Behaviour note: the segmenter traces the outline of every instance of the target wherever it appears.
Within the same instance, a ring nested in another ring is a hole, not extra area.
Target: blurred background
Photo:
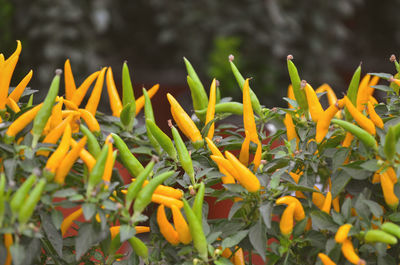
[[[400,19],[397,13],[400,7],[400,1],[385,2],[370,0],[337,0],[333,1],[315,0],[302,1],[288,0],[183,0],[179,1],[151,0],[136,0],[132,1],[110,0],[81,1],[77,0],[0,0],[0,51],[7,56],[15,49],[17,39],[22,40],[23,50],[13,85],[31,69],[35,72],[30,86],[43,92],[47,90],[55,69],[63,67],[66,58],[70,58],[77,85],[87,76],[103,66],[112,66],[116,82],[120,83],[122,63],[127,60],[131,70],[137,95],[141,95],[141,86],[148,88],[158,82],[162,91],[170,91],[190,104],[185,69],[182,57],[188,58],[198,72],[205,87],[209,87],[214,76],[219,80],[222,96],[229,96],[241,101],[241,94],[229,67],[228,54],[234,54],[236,64],[245,77],[254,77],[251,84],[262,104],[268,107],[286,105],[282,97],[286,95],[289,79],[286,66],[286,55],[293,54],[302,79],[306,79],[315,88],[325,82],[331,85],[337,94],[345,90],[355,68],[363,61],[363,72],[395,72],[389,56],[397,53],[400,42],[400,31],[396,30]],[[154,99],[167,103],[162,93]],[[108,101],[105,92],[102,100]]]

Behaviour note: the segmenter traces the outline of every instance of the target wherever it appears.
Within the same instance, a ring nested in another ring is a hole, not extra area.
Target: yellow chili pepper
[[[374,124],[378,127],[382,129],[384,128],[384,124],[382,120],[378,114],[376,113],[374,108],[370,101],[368,101],[367,106],[367,110],[370,117],[370,118]]]
[[[52,113],[49,119],[50,121],[50,127],[51,129],[55,128],[61,123],[63,119],[62,114],[63,101],[64,101],[62,97],[60,97],[57,104],[52,108]]]
[[[89,88],[94,81],[99,76],[100,72],[101,71],[97,71],[87,77],[81,85],[75,92],[71,100],[75,105],[79,107]]]
[[[323,264],[324,265],[336,265],[336,263],[331,260],[327,255],[323,253],[319,253],[318,256],[321,260],[321,261]]]
[[[345,224],[341,226],[340,226],[335,235],[335,241],[338,243],[342,243],[347,239],[348,235],[349,232],[352,226],[351,224]]]
[[[258,136],[253,109],[252,106],[250,94],[249,79],[246,79],[243,88],[243,118],[244,128],[246,133],[246,137],[251,141],[257,144],[256,152],[253,160],[254,166],[254,171],[257,171],[261,161],[261,156],[262,148],[261,143]],[[245,145],[244,149],[246,150],[247,148]]]
[[[24,91],[27,85],[30,81],[32,77],[33,73],[33,72],[31,69],[28,74],[23,78],[17,86],[10,94],[8,97],[16,102],[18,102]]]
[[[293,216],[294,218],[294,213],[296,206],[296,204],[294,203],[287,206],[287,207],[284,211],[281,217],[280,224],[280,230],[282,235],[286,236],[290,236],[293,230],[294,223]]]
[[[7,98],[6,103],[7,106],[16,113],[17,113],[21,110],[20,109],[17,103],[11,98]]]
[[[221,170],[223,168],[227,175],[225,176],[231,176],[235,179],[237,179],[238,172],[236,170],[230,162],[230,161],[223,157],[215,156],[216,155],[211,155],[210,157],[218,166]],[[226,174],[224,173],[221,171],[222,174]],[[233,183],[235,183],[234,181]]]
[[[216,79],[214,78],[211,85],[210,90],[209,100],[207,110],[206,116],[206,120],[205,124],[207,124],[214,119],[215,114],[216,94]],[[214,127],[215,129],[214,122],[213,123],[210,127],[207,136],[208,138],[212,139],[214,134]]]
[[[241,248],[237,249],[234,255],[233,261],[234,265],[245,265],[244,254],[243,255],[243,250],[244,249]],[[237,246],[236,248],[238,248]]]
[[[236,170],[237,174],[232,176],[237,179],[240,184],[247,190],[250,192],[256,192],[260,190],[260,183],[257,177],[245,166],[232,154],[228,151],[225,151],[225,155],[228,160],[235,170]]]
[[[172,210],[173,220],[174,225],[178,234],[179,240],[180,242],[184,244],[188,244],[192,241],[192,237],[190,233],[189,227],[181,212],[176,205],[172,205],[171,210]]]
[[[63,237],[65,234],[71,226],[75,220],[79,218],[83,213],[83,212],[82,208],[79,208],[79,209],[73,212],[64,219],[61,225],[61,233]]]
[[[393,168],[394,167],[388,167],[386,171],[386,172],[390,178],[391,180],[394,184],[397,183],[398,179],[397,180],[397,176]]]
[[[340,104],[341,103],[337,102],[335,104],[331,105],[322,113],[320,118],[318,119],[316,129],[316,142],[319,143],[323,140],[328,132],[331,120],[336,114],[336,113],[340,111]]]
[[[113,114],[112,115],[116,117],[120,117],[120,114],[123,108],[121,100],[119,96],[118,91],[115,84],[111,67],[108,67],[107,73],[106,76],[106,81],[107,89],[109,97],[110,106]]]
[[[107,186],[111,179],[112,173],[113,168],[114,166],[116,155],[116,150],[114,153],[113,148],[113,146],[111,142],[107,142],[109,143],[106,143],[109,147],[106,161],[104,171],[102,178],[106,185]]]
[[[393,209],[396,209],[399,203],[399,199],[397,197],[394,192],[394,184],[391,180],[387,172],[384,172],[380,174],[381,185],[385,201],[387,205]]]
[[[352,141],[354,137],[354,135],[349,132],[347,132],[345,136],[345,140],[344,138],[342,145],[344,147],[348,147],[350,146]]]
[[[313,192],[312,195],[312,202],[320,209],[322,209],[323,206],[325,201],[325,196],[322,194],[318,192]],[[319,190],[317,186],[314,186],[315,189]]]
[[[368,74],[364,76],[360,83],[358,91],[357,96],[356,106],[358,111],[362,112],[364,109],[370,95],[368,92],[369,88],[370,79],[370,75]]]
[[[66,99],[70,100],[72,99],[74,94],[76,91],[76,87],[69,59],[65,60],[64,69],[65,89],[65,95]]]
[[[292,116],[288,113],[286,113],[283,121],[286,128],[286,130],[288,141],[290,141],[295,138],[296,138],[297,142],[299,142],[299,138],[297,135],[294,124],[292,118]]]
[[[65,99],[63,99],[63,103],[66,107],[67,109],[71,110],[78,111],[79,108],[78,107],[75,103],[69,100]]]
[[[77,145],[72,148],[64,158],[59,166],[56,171],[55,179],[54,179],[56,183],[63,184],[65,179],[65,178],[69,172],[75,162],[78,158],[81,151],[86,143],[87,137],[86,139],[86,136],[81,139]]]
[[[17,41],[17,48],[16,50],[3,64],[0,75],[0,109],[5,109],[6,100],[8,95],[8,90],[10,86],[10,82],[16,65],[19,58],[19,55],[21,51],[21,46],[20,41]]]
[[[292,85],[290,84],[288,87],[287,97],[290,99],[295,101],[296,100],[294,94]],[[289,109],[293,109],[294,107],[289,103],[288,102],[288,107]]]
[[[7,253],[7,256],[4,265],[11,265],[12,263],[12,256],[10,250],[11,245],[13,245],[13,239],[12,234],[8,233],[4,234],[4,245],[6,249]]]
[[[250,141],[250,137],[248,136],[246,136],[242,144],[240,152],[239,159],[242,164],[246,166],[248,166],[249,160],[249,155]],[[245,134],[248,135],[248,133]]]
[[[335,197],[332,201],[332,205],[335,211],[339,213],[340,211],[340,205],[339,196]]]
[[[279,205],[284,204],[286,205],[295,204],[294,216],[296,220],[296,221],[300,221],[304,219],[305,217],[305,213],[302,205],[300,201],[296,198],[292,196],[283,196],[285,197],[280,197],[280,198],[276,200],[276,204]]]
[[[167,241],[173,245],[178,245],[179,243],[179,236],[177,232],[174,228],[169,222],[166,216],[165,212],[164,205],[160,205],[158,208],[157,213],[157,222],[159,226],[161,234],[162,234]]]
[[[153,193],[152,196],[151,201],[155,203],[167,206],[169,208],[171,208],[173,204],[174,205],[179,208],[179,209],[183,207],[183,202],[180,200],[170,197],[156,193]]]
[[[79,109],[80,116],[85,122],[90,131],[95,132],[99,132],[100,130],[100,126],[94,115],[89,111],[85,109]]]
[[[373,105],[375,105],[379,104],[379,103],[376,99],[375,97],[371,96],[370,95],[369,100]]]
[[[107,68],[105,66],[101,71],[97,79],[90,97],[85,108],[88,111],[94,116],[95,116],[97,109],[101,96],[104,80],[104,78],[105,72]],[[78,105],[80,104],[75,104]]]
[[[321,209],[322,211],[327,213],[328,214],[330,213],[332,202],[332,197],[331,192],[328,191]]]
[[[343,254],[348,261],[354,264],[359,265],[364,265],[367,263],[357,255],[355,251],[352,243],[350,239],[345,239],[342,245],[342,247],[341,249]]]
[[[136,116],[139,113],[144,106],[145,102],[145,99],[143,95],[142,96],[135,100],[136,112]],[[147,91],[148,94],[150,99],[156,94],[159,89],[159,84],[156,84]]]
[[[318,120],[322,115],[324,111],[314,90],[304,79],[301,83],[301,87],[305,90],[310,113],[311,117],[314,122],[317,122]]]
[[[171,114],[173,111],[176,119],[175,122],[177,123],[179,127],[182,131],[193,143],[198,142],[202,142],[203,140],[200,132],[197,127],[193,121],[190,117],[184,110],[172,95],[168,93],[167,97],[171,106]]]
[[[23,129],[31,122],[32,122],[35,117],[37,113],[40,109],[43,103],[41,103],[23,114],[20,116],[11,124],[6,132],[6,136],[12,139]]]
[[[60,161],[62,161],[69,149],[71,142],[71,128],[69,124],[67,124],[63,136],[59,145],[52,155],[51,155],[47,161],[45,168],[52,173],[55,173],[57,168],[60,164]]]
[[[235,183],[235,180],[229,172],[222,166],[221,166],[216,162],[220,172],[224,175],[221,179],[224,185],[225,184],[231,184]],[[210,139],[206,137],[205,139],[209,148],[213,155],[223,158],[224,158],[224,156]]]
[[[371,134],[374,135],[376,134],[376,131],[374,123],[369,119],[362,114],[357,108],[356,109],[350,100],[349,100],[347,96],[344,96],[345,102],[345,104],[350,113],[354,119],[360,126],[361,127]]]
[[[0,68],[3,66],[5,59],[3,54],[1,52],[0,54]]]
[[[83,147],[79,154],[80,159],[84,162],[87,167],[89,171],[90,172],[96,163],[96,159],[85,149]],[[71,145],[73,148],[78,145],[78,144],[75,140],[71,139]]]
[[[179,200],[183,196],[183,192],[181,190],[171,187],[163,185],[159,185],[154,192],[154,193]],[[147,180],[145,180],[143,183],[142,187],[144,187],[150,182]],[[127,192],[127,190],[121,190],[122,193],[126,194]],[[132,181],[132,182],[137,180],[133,178]],[[179,206],[179,203],[178,204]]]
[[[304,172],[299,172],[301,173],[297,174],[293,172],[289,172],[289,174],[296,183],[298,183],[300,179],[300,177],[303,173]],[[295,194],[297,198],[301,198],[306,199],[307,197],[300,191],[296,191]]]
[[[138,234],[150,232],[150,227],[146,226],[135,226],[135,234]],[[111,239],[113,239],[119,234],[120,230],[120,226],[111,226],[110,229]]]

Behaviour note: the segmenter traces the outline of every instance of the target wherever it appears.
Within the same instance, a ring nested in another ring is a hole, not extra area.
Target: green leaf
[[[376,85],[371,87],[385,92],[394,92],[393,88],[389,87],[391,86],[381,85]]]
[[[11,245],[10,250],[12,257],[12,264],[15,265],[22,265],[25,258],[25,250],[26,252],[25,246],[17,243],[13,243],[15,244]]]
[[[40,211],[40,216],[42,224],[41,226],[52,246],[59,256],[62,256],[63,240],[61,234],[54,225],[49,215],[43,211]]]
[[[379,204],[374,201],[368,200],[363,200],[362,202],[368,206],[371,212],[374,216],[378,218],[382,216],[383,215],[383,211],[381,205]]]
[[[400,212],[396,212],[391,214],[387,217],[393,222],[398,222],[396,223],[400,222]]]
[[[335,233],[337,230],[339,226],[334,222],[331,216],[324,212],[320,211],[312,211],[310,214],[310,215],[312,219],[313,226],[321,230],[328,230]]]
[[[261,219],[259,219],[257,223],[249,229],[249,239],[252,245],[256,251],[262,258],[265,262],[266,246],[267,238],[265,230]]]
[[[222,242],[221,246],[224,250],[224,248],[229,248],[233,247],[237,245],[248,235],[249,231],[250,230],[243,230],[237,232],[233,235],[224,239]]]
[[[381,167],[378,165],[378,161],[376,159],[373,159],[369,160],[361,164],[360,167],[369,171],[375,172]]]
[[[85,220],[90,220],[96,212],[96,205],[91,203],[84,203],[82,206],[83,213],[85,218]]]
[[[393,75],[386,73],[369,73],[369,75],[377,76],[383,79],[387,80],[393,77]]]
[[[351,214],[351,209],[352,205],[351,198],[346,198],[343,203],[341,208],[341,212],[347,221],[350,218]]]
[[[270,203],[263,204],[259,209],[261,215],[263,219],[265,225],[268,229],[271,228],[271,223],[273,206],[272,202],[268,202]]]
[[[214,264],[219,265],[232,265],[233,263],[229,260],[223,257],[222,257],[218,258],[218,259],[214,261]]]
[[[229,212],[228,219],[229,220],[231,220],[233,216],[234,216],[237,211],[241,209],[244,203],[243,201],[239,201],[235,203],[231,208]]]
[[[72,188],[67,188],[69,189],[65,189],[57,190],[53,195],[54,198],[64,198],[72,196],[77,194],[77,191],[76,190]]]
[[[351,179],[351,177],[347,172],[343,171],[339,171],[338,175],[334,177],[332,177],[332,191],[331,189],[332,194],[332,198],[334,198],[338,196],[344,189]]]

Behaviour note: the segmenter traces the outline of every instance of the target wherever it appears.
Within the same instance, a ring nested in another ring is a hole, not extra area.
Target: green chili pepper
[[[143,258],[147,258],[148,256],[148,249],[146,245],[138,238],[134,236],[128,240],[134,252],[139,256]]]
[[[347,96],[353,104],[355,106],[356,106],[357,98],[358,91],[361,73],[361,65],[359,65],[355,71],[352,78],[347,91]],[[345,116],[347,121],[351,121],[353,119],[352,116],[347,109],[346,107],[345,109]]]
[[[18,213],[19,210],[24,203],[26,198],[37,178],[36,174],[31,174],[23,183],[14,194],[11,199],[10,202],[10,207],[13,213],[14,214]]]
[[[178,131],[175,127],[170,124],[171,129],[176,148],[181,165],[184,170],[188,175],[192,183],[192,185],[195,185],[196,181],[195,180],[195,175],[192,160],[190,155],[183,140],[182,139]]]
[[[145,101],[144,110],[145,119],[148,119],[154,122],[155,122],[155,120],[152,105],[151,101],[145,88],[143,88],[143,93]],[[154,148],[158,155],[159,153],[160,155],[160,145],[152,134],[150,130],[147,127],[147,123],[146,125],[147,135],[151,144]]]
[[[301,80],[299,76],[298,71],[296,67],[292,61],[293,57],[289,55],[287,60],[287,64],[289,75],[290,77],[293,90],[293,93],[298,104],[301,110],[305,112],[308,110],[308,105],[306,95],[304,89],[301,89]]]
[[[29,197],[25,200],[24,201],[19,211],[18,218],[20,224],[24,224],[28,222],[32,215],[34,211],[36,206],[40,199],[46,184],[46,180],[42,178],[35,187],[30,193]]]
[[[239,115],[243,115],[243,105],[242,103],[234,102],[222,102],[224,103],[219,103],[215,105],[215,113],[229,113]],[[204,109],[200,110],[194,112],[197,114],[202,115],[204,114],[205,115],[207,111],[207,109]]]
[[[199,256],[205,261],[207,261],[208,257],[208,246],[207,241],[205,235],[203,231],[202,223],[191,208],[190,207],[187,201],[183,198],[184,207],[183,207],[187,218],[190,231],[193,240],[194,246],[199,253]]]
[[[32,148],[35,148],[42,134],[44,128],[51,114],[54,103],[58,93],[60,81],[60,76],[62,72],[61,70],[57,70],[56,75],[53,79],[50,88],[44,101],[42,106],[35,117],[33,121],[33,125],[32,134],[33,132]]]
[[[152,134],[163,149],[173,160],[177,161],[177,153],[173,144],[172,140],[155,124],[152,120],[146,119],[146,127],[150,130],[151,134]]]
[[[135,200],[133,208],[134,210],[134,217],[133,219],[141,213],[147,206],[151,201],[152,197],[152,195],[157,187],[161,184],[168,178],[172,176],[175,172],[173,171],[167,171],[156,176],[152,179],[150,180],[148,184],[139,191]]]
[[[137,177],[143,170],[144,169],[142,165],[130,151],[129,149],[123,140],[117,135],[113,133],[111,133],[114,141],[114,144],[119,151],[120,158],[123,164],[128,170],[131,175]]]
[[[33,104],[33,95],[35,94],[31,94],[27,103],[26,107],[31,107]]]
[[[381,230],[369,230],[365,235],[364,240],[369,243],[380,242],[388,244],[397,244],[397,238],[386,232]]]
[[[127,190],[127,192],[125,196],[125,204],[127,209],[131,208],[132,201],[135,199],[139,192],[142,188],[144,182],[147,178],[152,172],[155,163],[152,159],[146,166],[142,172],[138,175],[135,181],[130,184]]]
[[[250,87],[250,97],[253,109],[256,114],[261,117],[263,116],[261,106],[259,101],[256,95]],[[231,68],[234,75],[241,90],[243,90],[243,85],[244,87],[245,80],[235,65],[231,60],[230,62]]]
[[[349,122],[343,120],[333,119],[332,118],[331,122],[340,126],[347,131],[348,131],[358,138],[360,140],[367,146],[375,150],[376,151],[378,150],[377,145],[377,143],[374,137],[366,131],[356,125]]]
[[[101,148],[95,136],[87,127],[82,124],[80,124],[80,129],[83,134],[83,135],[87,137],[88,150],[96,159],[101,151]]]
[[[204,198],[205,190],[205,186],[204,182],[201,182],[196,196],[192,207],[193,211],[199,220],[201,223],[202,221],[202,210]]]
[[[216,89],[216,103],[217,105],[220,101],[221,99],[221,94],[219,86],[217,86]]]
[[[192,100],[194,109],[196,110],[200,110],[208,107],[208,97],[206,92],[197,74],[192,66],[188,60],[184,57],[184,60],[188,74],[187,79],[188,84],[191,91]],[[205,116],[202,116],[198,118],[204,122],[205,120]]]
[[[127,127],[128,131],[132,130],[134,121],[136,114],[136,105],[134,93],[128,67],[126,60],[123,65],[122,74],[123,99],[122,97],[123,106],[126,107],[130,102],[129,118],[130,116],[129,122]]]
[[[400,238],[400,226],[396,225],[396,224],[389,222],[385,222],[385,223],[381,225],[380,229],[397,237],[398,238]]]
[[[394,126],[389,127],[389,128],[385,138],[384,151],[385,155],[388,160],[393,161],[394,157],[396,153],[396,142],[395,130]]]
[[[5,174],[2,172],[0,175],[0,228],[2,228],[3,221],[4,217],[5,209],[5,200],[4,195],[6,179]]]
[[[89,175],[88,182],[87,193],[87,197],[91,197],[92,192],[94,187],[100,183],[102,179],[102,177],[104,173],[106,161],[107,159],[109,145],[105,144],[102,149],[96,160],[96,164],[93,167]]]

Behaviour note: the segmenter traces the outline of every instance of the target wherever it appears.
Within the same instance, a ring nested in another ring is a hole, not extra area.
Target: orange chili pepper
[[[208,123],[214,119],[215,114],[216,94],[216,79],[214,78],[211,85],[210,90],[209,100],[207,110],[206,116],[206,120],[205,124],[207,125]],[[214,134],[214,121],[213,123],[209,128],[209,130],[207,136],[208,138],[212,139]]]
[[[249,160],[249,155],[250,141],[250,137],[248,136],[246,136],[242,144],[239,157],[239,160],[243,165],[248,166]],[[248,133],[245,134],[248,135]]]
[[[319,252],[318,257],[322,260],[320,261],[324,264],[322,265],[336,265],[336,263],[331,260],[326,254],[320,253]]]
[[[70,100],[72,99],[74,94],[76,91],[76,87],[69,59],[65,60],[64,69],[65,89],[65,95],[66,99]]]
[[[231,184],[235,183],[235,179],[232,176],[225,168],[221,166],[216,162],[220,172],[225,175],[221,178],[223,184]],[[224,156],[210,139],[206,137],[205,139],[209,148],[211,151],[213,155],[218,156],[222,158],[224,158]]]
[[[293,122],[292,117],[289,113],[286,113],[283,121],[286,128],[286,130],[288,141],[290,141],[295,138],[296,138],[297,142],[299,142],[299,138],[297,135],[296,130],[295,132],[295,127]]]
[[[79,154],[80,159],[84,162],[87,167],[89,171],[90,172],[96,163],[96,159],[85,149],[83,147]],[[78,145],[78,144],[75,140],[71,139],[71,145],[73,148]]]
[[[13,139],[15,136],[31,122],[32,122],[35,117],[37,113],[40,109],[43,103],[41,103],[23,114],[20,116],[11,124],[6,132],[6,136],[7,136]]]
[[[83,212],[82,208],[79,208],[79,209],[73,212],[64,219],[61,225],[61,233],[63,237],[65,234],[71,226],[73,222],[74,221],[80,217],[83,213]]]
[[[80,116],[85,122],[90,131],[95,132],[99,132],[100,130],[100,126],[94,115],[89,111],[85,109],[79,109]]]
[[[66,107],[67,109],[71,110],[78,111],[78,106],[73,102],[69,100],[65,99],[63,99],[63,103]]]
[[[342,247],[341,249],[343,254],[348,261],[354,264],[360,265],[364,265],[367,263],[357,255],[355,251],[352,243],[350,239],[345,239],[342,245]]]
[[[7,106],[11,108],[10,109],[16,113],[17,113],[21,110],[20,109],[17,103],[11,98],[7,98],[6,103]]]
[[[305,218],[305,214],[304,209],[300,201],[296,198],[292,196],[284,196],[277,199],[276,202],[277,205],[285,204],[286,205],[295,204],[294,216],[296,220],[296,221],[300,221],[304,219]]]
[[[384,128],[384,124],[382,120],[378,114],[376,113],[374,108],[370,101],[368,101],[367,106],[367,110],[370,117],[370,118],[374,124],[378,127],[382,129]]]
[[[104,171],[102,178],[106,184],[106,185],[110,182],[115,161],[116,155],[116,150],[114,153],[113,148],[113,146],[111,142],[107,142],[109,143],[106,143],[109,147],[106,161]]]
[[[338,243],[342,243],[347,239],[348,235],[349,232],[352,226],[351,224],[345,224],[341,226],[340,226],[335,235],[335,241]]]
[[[75,105],[79,107],[89,88],[96,78],[99,76],[100,72],[101,71],[97,71],[87,77],[81,85],[75,92],[71,100]]]
[[[233,175],[244,188],[250,192],[257,192],[260,188],[260,183],[257,177],[245,166],[232,154],[228,151],[225,151],[225,156],[236,171],[238,175]]]
[[[165,212],[164,205],[160,205],[158,208],[157,213],[157,222],[159,226],[161,234],[162,234],[167,241],[173,245],[178,245],[179,243],[179,236],[177,232],[174,228],[169,222],[166,216]]]
[[[347,132],[345,136],[345,140],[344,138],[342,145],[344,147],[348,147],[350,146],[352,141],[354,137],[354,135],[353,135],[349,132]]]
[[[8,90],[10,86],[11,79],[21,51],[21,45],[20,41],[17,41],[17,46],[16,50],[3,64],[3,66],[0,75],[0,109],[5,109],[6,100],[8,95]]]
[[[136,112],[136,116],[139,113],[144,106],[145,103],[145,99],[143,95],[142,96],[135,100]],[[148,94],[150,99],[156,94],[159,88],[159,84],[156,84],[147,91]]]
[[[27,85],[30,81],[32,77],[34,71],[30,70],[27,75],[23,78],[17,86],[10,94],[8,97],[16,102],[18,102],[24,91]]]
[[[172,210],[173,220],[174,225],[178,234],[179,240],[180,242],[184,244],[188,244],[192,241],[192,237],[190,233],[189,227],[181,212],[176,205],[172,205],[171,210]]]
[[[85,108],[88,111],[94,116],[95,116],[97,109],[101,96],[104,80],[104,78],[105,72],[107,68],[105,66],[101,71],[97,79],[90,97]],[[78,105],[80,104],[75,104]]]
[[[297,205],[293,203],[288,206],[287,207],[284,211],[281,217],[280,224],[280,230],[283,236],[290,236],[293,230],[294,223],[293,216],[294,218],[294,213],[296,206]]]
[[[365,106],[365,105],[368,101],[370,95],[368,92],[369,89],[370,75],[368,74],[364,76],[360,83],[357,95],[357,99],[356,104],[357,110],[361,112],[364,110]]]
[[[305,90],[310,113],[311,117],[314,122],[317,122],[318,120],[322,115],[324,111],[314,90],[305,80],[302,80],[301,85],[301,87]]]
[[[347,96],[344,96],[345,103],[348,110],[354,119],[360,126],[361,127],[371,134],[374,135],[376,134],[376,131],[374,123],[369,119],[362,114],[357,108],[356,109],[350,100],[349,100]]]
[[[52,173],[55,173],[57,168],[60,164],[60,161],[62,161],[69,149],[71,142],[71,128],[69,124],[67,124],[63,136],[59,145],[52,155],[51,155],[47,161],[45,168]]]
[[[332,105],[322,113],[320,118],[318,119],[316,129],[316,136],[315,138],[317,143],[323,142],[322,141],[328,132],[331,120],[336,114],[340,110],[339,103],[336,102],[336,103]]]
[[[328,214],[330,213],[332,202],[332,197],[331,192],[328,191],[323,204],[321,208],[322,211],[327,213]]]
[[[13,245],[13,239],[12,234],[8,233],[4,234],[4,245],[6,249],[7,253],[7,256],[4,265],[11,265],[12,263],[12,256],[10,250],[11,245]]]
[[[237,249],[234,255],[233,261],[234,259],[234,265],[245,265],[244,254],[243,255],[243,250],[244,249],[241,248]],[[237,246],[236,248],[238,248]]]
[[[75,162],[78,158],[81,151],[86,143],[87,139],[85,135],[79,142],[76,146],[72,148],[64,158],[59,166],[56,171],[55,179],[54,179],[56,183],[63,184],[65,179],[65,178],[69,172]]]
[[[143,233],[150,232],[150,227],[146,226],[135,226],[135,234],[139,234]],[[110,229],[111,239],[113,239],[119,234],[120,230],[120,226],[111,226]]]
[[[120,114],[123,108],[121,100],[119,96],[118,91],[115,84],[111,67],[108,67],[108,69],[106,75],[106,80],[107,90],[109,98],[110,106],[113,114],[112,115],[116,117],[120,117]]]
[[[295,101],[296,100],[294,94],[292,85],[290,84],[288,87],[287,97],[290,99]],[[288,102],[288,107],[291,109],[295,108],[289,103]]]
[[[177,206],[179,209],[183,207],[183,202],[172,197],[170,197],[156,193],[153,193],[152,196],[151,201],[155,203],[167,206],[169,208],[173,207],[171,206],[173,205]]]
[[[380,174],[381,185],[385,201],[387,205],[393,209],[396,209],[399,203],[399,200],[397,196],[395,195],[394,190],[394,184],[387,173],[388,172],[384,172]]]
[[[62,97],[60,97],[57,104],[52,108],[52,113],[49,119],[50,121],[50,128],[52,129],[58,126],[63,120],[62,113],[63,101],[64,101]]]

